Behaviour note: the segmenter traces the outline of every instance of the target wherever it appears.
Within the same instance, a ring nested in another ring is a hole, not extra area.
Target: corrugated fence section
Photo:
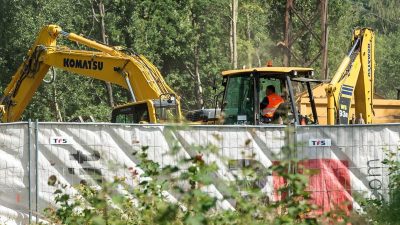
[[[296,145],[296,152],[291,156],[298,159],[303,168],[317,168],[321,173],[312,176],[309,181],[309,189],[312,193],[315,203],[321,206],[321,210],[328,210],[334,205],[349,201],[353,202],[349,209],[359,207],[352,197],[358,192],[366,196],[387,197],[388,171],[381,162],[385,157],[385,151],[396,151],[400,145],[400,124],[380,126],[375,125],[339,126],[300,126],[295,129],[289,129],[282,127],[195,126],[183,127],[152,125],[126,125],[106,124],[16,123],[16,124],[0,124],[0,223],[19,224],[26,224],[30,219],[34,221],[36,215],[53,203],[54,188],[47,184],[48,178],[53,174],[63,183],[72,185],[95,179],[110,180],[116,175],[129,177],[130,171],[137,165],[138,160],[132,153],[144,146],[148,146],[149,157],[163,166],[177,163],[182,157],[189,157],[198,153],[196,146],[215,145],[219,150],[218,156],[214,155],[204,160],[217,162],[219,170],[214,177],[221,180],[232,179],[238,165],[249,164],[260,164],[267,168],[283,158],[282,147],[288,144]],[[280,197],[274,191],[285,183],[278,177],[271,176],[260,182],[260,186],[270,198],[276,200]],[[218,196],[223,193],[224,188],[216,184],[206,190]],[[177,155],[166,154],[177,146],[181,149]],[[222,208],[233,207],[227,202],[219,202]],[[220,158],[230,158],[228,163]]]

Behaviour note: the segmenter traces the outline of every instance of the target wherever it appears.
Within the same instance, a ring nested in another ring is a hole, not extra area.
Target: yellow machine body
[[[400,100],[390,99],[385,99],[381,96],[374,94],[373,102],[374,108],[374,114],[372,118],[372,124],[396,123],[400,123]],[[327,125],[327,100],[325,88],[329,85],[326,83],[313,87],[313,91],[318,118],[319,124],[323,125]],[[311,116],[312,114],[311,104],[310,104],[308,95],[307,93],[303,93],[297,97],[297,102],[298,108],[301,114]],[[356,114],[355,109],[355,102],[354,98],[351,103],[350,113],[351,117]]]
[[[160,122],[157,118],[154,102],[168,97],[175,96],[177,117],[181,118],[181,112],[179,98],[175,93],[166,83],[163,77],[157,68],[148,60],[144,56],[136,54],[128,54],[117,49],[97,42],[76,34],[64,32],[58,25],[49,25],[42,28],[35,42],[28,52],[26,59],[13,76],[11,81],[6,88],[0,101],[3,110],[1,117],[2,122],[11,122],[18,121],[51,66],[77,74],[92,78],[109,82],[120,86],[130,91],[132,96],[133,101],[128,105],[143,104],[147,104],[148,116],[148,122],[153,123]],[[75,50],[62,46],[58,46],[56,41],[60,35],[72,41],[86,46],[97,51]]]
[[[374,32],[368,28],[359,28],[354,30],[352,41],[352,47],[347,55],[343,60],[335,74],[329,83],[326,87],[327,105],[327,124],[331,125],[338,124],[348,124],[352,116],[350,110],[352,102],[354,101],[355,116],[363,119],[368,124],[372,123],[373,115],[374,78],[375,68],[375,41]]]

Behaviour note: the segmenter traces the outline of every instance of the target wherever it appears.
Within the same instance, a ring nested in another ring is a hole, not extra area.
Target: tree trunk
[[[323,79],[328,79],[328,28],[327,24],[328,16],[328,0],[321,0],[320,4],[321,10],[320,9],[321,15],[321,22],[322,36],[321,40],[322,52],[322,64],[321,75],[325,78]]]
[[[100,0],[98,4],[100,19],[100,28],[101,38],[103,43],[108,44],[108,40],[105,31],[105,23],[104,19],[105,13],[104,5],[102,0]],[[114,105],[113,90],[110,82],[105,82],[107,90],[109,103],[110,107],[114,107]]]
[[[232,17],[231,17],[230,22],[230,32],[229,39],[230,55],[230,62],[232,66],[233,64],[233,60],[234,62],[233,57],[234,59],[233,55],[234,57],[233,50],[233,31],[232,27],[233,27]],[[230,8],[231,16],[232,16],[232,4],[230,4]]]
[[[232,39],[231,46],[232,64],[233,68],[236,69],[237,69],[238,65],[237,58],[237,26],[238,8],[238,0],[232,0],[231,3],[231,41]]]
[[[287,0],[286,5],[285,11],[285,15],[284,19],[285,21],[284,34],[284,45],[283,66],[287,67],[290,66],[290,56],[291,46],[289,46],[291,22],[291,19],[290,12],[292,8],[293,2],[293,0]]]
[[[247,29],[246,29],[248,45],[250,45],[247,48],[247,54],[248,68],[252,68],[252,48],[250,48],[251,42],[251,30],[250,21],[250,17],[249,13],[246,14],[247,24]]]
[[[62,122],[63,120],[59,106],[57,99],[57,95],[56,86],[53,82],[53,100],[55,111],[55,115],[57,122]]]
[[[197,89],[196,98],[197,106],[198,108],[202,108],[204,107],[203,92],[201,79],[199,69],[199,47],[200,46],[196,45],[194,51],[194,64],[195,74]]]
[[[256,49],[255,53],[257,58],[258,66],[259,67],[261,67],[262,63],[261,65],[261,60],[259,52],[259,49]]]

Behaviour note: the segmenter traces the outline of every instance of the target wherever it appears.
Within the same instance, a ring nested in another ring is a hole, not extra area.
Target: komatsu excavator
[[[179,98],[173,90],[168,86],[157,68],[143,56],[133,53],[128,53],[73,33],[64,32],[58,25],[49,25],[42,28],[36,40],[30,49],[25,60],[13,76],[11,81],[5,89],[0,101],[2,122],[14,122],[20,119],[21,115],[44,78],[50,67],[55,67],[67,71],[105,81],[121,86],[129,91],[132,102],[114,109],[111,122],[131,123],[158,123],[182,118]],[[98,51],[75,50],[62,46],[57,46],[57,40],[60,36]]]

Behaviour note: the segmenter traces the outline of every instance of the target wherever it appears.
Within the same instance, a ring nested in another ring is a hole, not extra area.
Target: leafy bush
[[[398,152],[399,153],[400,149],[396,152],[386,151],[386,159],[382,163],[388,166],[389,174],[389,186],[388,184],[389,192],[389,199],[368,199],[364,201],[363,207],[365,211],[365,219],[371,224],[382,224],[395,225],[400,224],[400,217],[399,219],[400,211],[400,162],[397,157]]]
[[[302,163],[290,156],[295,156],[296,146],[287,146],[283,147],[280,161],[267,168],[252,159],[247,159],[242,162],[230,161],[219,155],[219,149],[214,146],[191,146],[190,152],[198,152],[189,157],[180,157],[180,148],[172,144],[172,150],[168,153],[178,159],[175,165],[162,167],[157,163],[148,159],[147,146],[133,153],[140,161],[136,168],[128,168],[130,177],[115,177],[110,183],[94,177],[100,183],[90,184],[83,182],[78,185],[71,187],[61,183],[55,176],[51,176],[48,181],[49,185],[57,187],[54,196],[57,206],[45,210],[46,219],[51,223],[62,224],[84,224],[97,225],[108,224],[112,225],[129,224],[262,224],[400,224],[398,218],[400,211],[400,163],[396,160],[397,152],[387,152],[387,159],[382,162],[388,166],[390,174],[389,195],[389,200],[379,199],[365,199],[361,197],[356,201],[362,204],[363,213],[353,212],[349,215],[342,210],[343,206],[321,215],[312,212],[318,207],[311,204],[311,196],[308,190],[308,177],[320,172],[302,167]],[[279,196],[277,201],[270,200],[268,194],[261,189],[265,186],[265,178],[272,175],[284,180],[284,185],[277,190],[274,196]],[[233,178],[221,180],[218,168],[216,158],[229,167],[234,164]],[[219,195],[212,191],[214,185],[222,193]],[[250,140],[245,143],[246,146],[250,144]]]
[[[91,185],[83,183],[73,187],[69,187],[59,182],[55,176],[49,177],[49,184],[58,187],[54,194],[58,208],[49,208],[45,210],[46,216],[50,222],[60,224],[91,224],[95,225],[110,224],[116,225],[123,224],[262,224],[316,224],[324,219],[319,216],[311,216],[310,211],[317,207],[310,204],[310,196],[306,189],[308,181],[306,171],[301,174],[295,173],[293,167],[297,162],[289,158],[267,169],[253,164],[241,166],[231,182],[219,182],[217,175],[218,166],[216,162],[206,162],[205,158],[218,155],[218,149],[214,146],[198,146],[192,149],[199,153],[189,158],[184,158],[175,166],[167,166],[162,168],[159,164],[148,159],[147,147],[143,147],[140,151],[134,153],[140,160],[139,169],[130,168],[132,178],[137,181],[137,185],[133,187],[127,184],[125,177],[115,177],[112,182],[103,182],[97,185]],[[281,197],[281,201],[271,201],[257,183],[261,179],[273,173],[284,178],[287,184],[278,190]],[[207,192],[213,185],[224,185],[220,190],[224,191],[221,197]],[[179,148],[174,148],[172,154],[177,155]],[[229,206],[222,209],[224,204]],[[294,150],[287,147],[288,151]]]

